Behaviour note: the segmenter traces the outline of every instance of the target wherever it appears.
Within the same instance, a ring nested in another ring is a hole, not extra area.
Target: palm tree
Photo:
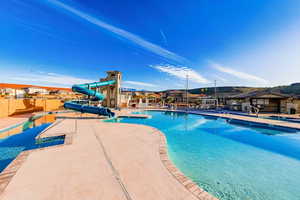
[[[175,103],[175,98],[171,96],[168,96],[166,100],[166,103]]]

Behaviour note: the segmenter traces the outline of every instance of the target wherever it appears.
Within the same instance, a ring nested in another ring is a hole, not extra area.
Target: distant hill
[[[288,86],[279,86],[271,88],[271,91],[274,92],[285,94],[292,95],[300,95],[300,83],[294,83]]]
[[[121,88],[121,91],[126,92],[154,92],[152,91],[140,89],[128,88]]]
[[[225,86],[223,87],[216,87],[216,90],[219,97],[222,96],[229,96],[253,91],[258,90],[262,90],[266,88],[261,88],[237,86]],[[213,87],[206,87],[204,88],[200,88],[188,89],[189,93],[194,94],[203,94],[209,96],[211,96],[215,94],[215,88]],[[163,91],[161,92],[172,91],[186,91],[183,89],[174,89],[170,90]]]
[[[254,91],[268,91],[281,94],[294,95],[300,95],[300,83],[294,83],[292,84],[287,86],[283,86],[269,87],[270,88],[264,87],[254,87],[234,86],[230,86],[218,87],[216,88],[218,96],[230,96],[239,94],[244,93],[246,93]],[[192,94],[204,94],[209,96],[213,96],[215,92],[215,88],[213,87],[206,87],[204,88],[199,88],[189,89],[188,91]],[[184,91],[184,89],[180,89],[176,91]]]
[[[250,92],[256,90],[261,90],[265,88],[244,87],[234,86],[226,86],[224,87],[217,87],[216,89],[218,96],[226,96],[238,94],[246,92]],[[193,94],[204,94],[209,96],[215,94],[215,88],[213,87],[209,87],[205,88],[200,88],[190,89],[189,92]]]
[[[233,86],[231,86],[217,87],[217,93],[219,97],[222,96],[230,96],[254,91],[263,90],[281,94],[294,95],[300,96],[300,83],[293,83],[293,84],[286,86],[279,86],[267,88],[267,87],[263,88],[255,87]],[[7,88],[18,89],[30,87],[34,87],[43,88],[49,90],[59,90],[72,91],[71,88],[51,87],[40,86],[34,85],[18,84],[4,83],[0,83],[0,88]],[[203,88],[199,88],[189,89],[188,91],[192,94],[204,94],[209,96],[213,96],[215,91],[215,87],[207,87]],[[122,91],[147,91],[145,90],[138,90],[131,88],[121,88]],[[186,91],[183,89],[172,89],[172,91]],[[171,90],[166,90],[164,91],[160,91],[163,92],[169,91]]]
[[[121,91],[127,92],[131,92],[138,91],[136,89],[132,88],[121,88]]]

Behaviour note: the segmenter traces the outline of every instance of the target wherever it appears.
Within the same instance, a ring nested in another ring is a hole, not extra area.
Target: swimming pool
[[[228,123],[225,119],[206,117],[198,115],[170,112],[150,112],[144,113],[152,115],[152,118],[148,119],[126,118],[118,119],[119,122],[143,124],[155,127],[162,131],[166,136],[168,144],[168,151],[170,158],[181,171],[207,191],[220,199],[225,200],[239,199],[243,200],[247,199],[270,200],[292,200],[300,199],[300,135],[297,130],[289,129],[271,129],[258,126],[234,123],[235,122]]]
[[[64,142],[64,137],[62,136],[47,138],[39,139],[35,139],[35,137],[51,124],[55,119],[54,115],[47,115],[43,116],[35,117],[33,121],[28,121],[12,128],[0,132],[0,174],[23,150],[30,150],[54,145],[63,144]]]

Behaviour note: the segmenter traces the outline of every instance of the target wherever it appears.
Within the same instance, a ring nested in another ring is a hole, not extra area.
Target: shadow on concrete
[[[9,116],[19,115],[27,113],[31,113],[36,112],[43,111],[43,106],[36,106],[35,104],[35,100],[31,99],[23,99],[23,103],[25,106],[25,108],[23,109],[16,109],[16,111]]]
[[[107,117],[103,117],[99,116],[95,117],[82,117],[84,116],[80,117],[82,116],[74,117],[60,116],[55,117],[58,119],[107,119]]]

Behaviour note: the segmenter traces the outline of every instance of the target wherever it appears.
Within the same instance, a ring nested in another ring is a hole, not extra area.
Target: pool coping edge
[[[185,175],[175,166],[169,157],[167,144],[167,140],[165,134],[161,131],[153,127],[152,126],[153,132],[159,133],[158,134],[160,138],[159,149],[159,153],[160,159],[162,163],[172,176],[191,193],[198,199],[201,200],[218,200],[218,199],[203,189],[197,184]]]

